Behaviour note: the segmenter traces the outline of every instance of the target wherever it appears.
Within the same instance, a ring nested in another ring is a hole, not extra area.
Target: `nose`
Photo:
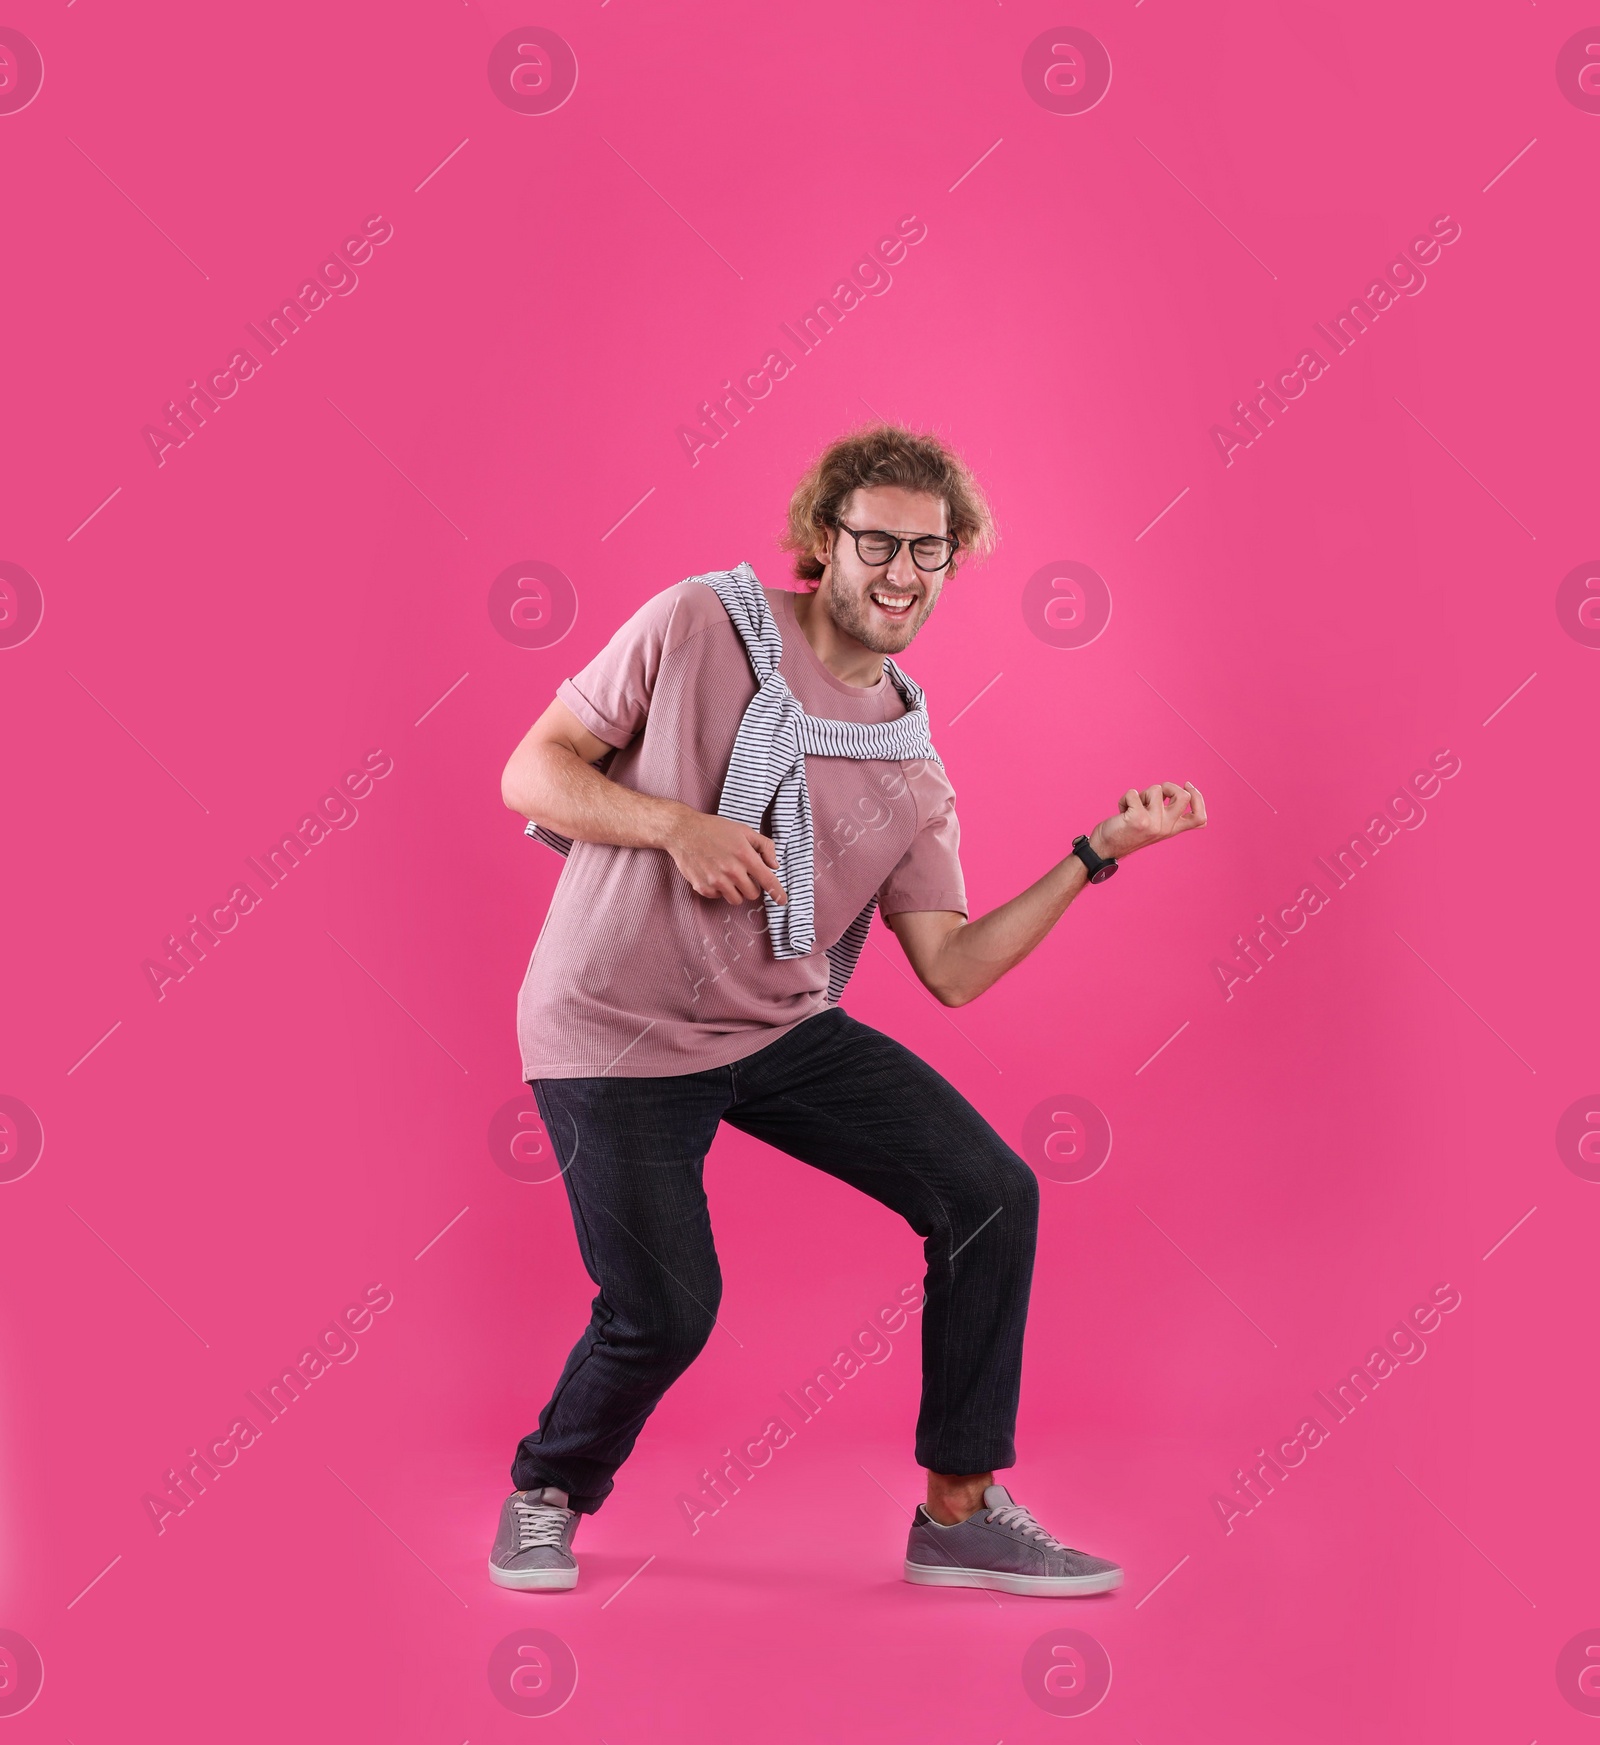
[[[920,573],[916,568],[911,556],[909,543],[903,543],[885,570],[886,579],[897,586],[913,592],[920,587]]]

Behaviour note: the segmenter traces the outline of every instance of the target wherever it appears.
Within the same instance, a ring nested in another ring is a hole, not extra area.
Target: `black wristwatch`
[[[1118,861],[1114,858],[1103,858],[1091,848],[1087,835],[1079,835],[1072,841],[1072,852],[1082,861],[1088,872],[1090,883],[1101,883],[1108,879],[1118,870]]]

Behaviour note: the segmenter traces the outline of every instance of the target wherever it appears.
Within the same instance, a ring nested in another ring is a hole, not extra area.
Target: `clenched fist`
[[[1143,847],[1206,826],[1207,818],[1203,798],[1193,783],[1160,782],[1142,791],[1132,787],[1120,798],[1118,814],[1096,826],[1090,834],[1090,846],[1103,857],[1121,859]]]
[[[724,900],[731,904],[754,901],[765,891],[781,904],[786,902],[786,894],[773,870],[779,865],[773,840],[740,822],[683,807],[664,844],[681,874],[700,897]]]

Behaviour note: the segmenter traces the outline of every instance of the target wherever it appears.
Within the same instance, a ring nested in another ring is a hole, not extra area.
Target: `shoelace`
[[[520,1549],[560,1547],[566,1524],[574,1511],[542,1503],[530,1503],[518,1500],[514,1505],[519,1520],[520,1532]]]
[[[1013,1503],[988,1512],[987,1520],[1023,1534],[1040,1542],[1049,1549],[1067,1551],[1072,1549],[1058,1540],[1040,1525],[1025,1506]]]

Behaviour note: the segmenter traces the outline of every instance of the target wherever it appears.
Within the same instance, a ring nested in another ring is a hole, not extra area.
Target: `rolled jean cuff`
[[[595,1513],[615,1486],[608,1485],[604,1491],[597,1493],[583,1493],[572,1490],[567,1480],[547,1467],[537,1469],[520,1454],[510,1470],[514,1488],[519,1491],[537,1490],[549,1486],[559,1489],[568,1495],[568,1507],[578,1514]]]
[[[964,1445],[954,1444],[938,1447],[918,1443],[914,1454],[917,1464],[929,1471],[949,1476],[961,1476],[996,1471],[1014,1466],[1016,1462],[1015,1443],[1008,1438]]]

